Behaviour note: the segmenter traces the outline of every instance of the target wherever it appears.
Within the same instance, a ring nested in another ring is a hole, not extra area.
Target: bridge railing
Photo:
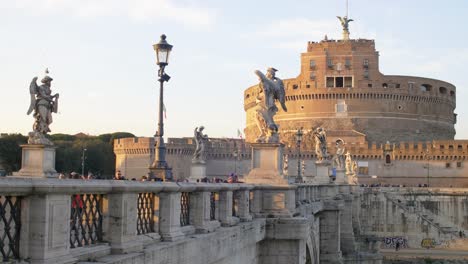
[[[35,179],[19,178],[5,178],[0,180],[0,238],[2,243],[0,248],[4,261],[15,259],[27,259],[47,263],[86,260],[114,253],[140,252],[146,244],[161,241],[175,241],[196,233],[212,232],[221,226],[228,227],[244,221],[252,221],[253,216],[260,217],[277,212],[284,213],[294,209],[294,186],[279,187],[242,184],[182,183],[139,182],[129,181]]]

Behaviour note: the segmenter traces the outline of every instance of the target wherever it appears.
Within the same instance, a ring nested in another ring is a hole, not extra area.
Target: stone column
[[[39,264],[58,263],[62,264],[69,263],[76,263],[77,259],[73,258],[70,253],[70,221],[71,195],[67,194],[42,194],[29,196],[23,199],[22,213],[27,217],[24,217],[23,227],[28,233],[22,232],[20,244],[27,246],[24,248],[20,248],[20,254],[22,258],[29,258],[29,263],[34,264]],[[25,253],[24,249],[28,250]]]
[[[244,179],[244,182],[252,184],[288,185],[288,180],[283,177],[283,149],[284,145],[277,143],[252,143],[252,169],[249,173]]]
[[[184,238],[184,235],[181,230],[180,221],[181,207],[180,203],[181,197],[181,192],[164,192],[159,194],[160,201],[159,220],[159,229],[161,237],[165,241],[175,241]]]
[[[104,240],[110,243],[112,253],[119,254],[141,251],[143,247],[142,243],[136,239],[137,237],[137,215],[138,205],[137,201],[138,197],[138,193],[112,193],[108,195],[109,225],[107,234]]]
[[[343,210],[340,211],[341,227],[341,250],[344,255],[351,255],[357,252],[357,246],[355,242],[355,238],[353,230],[353,211],[352,213],[353,205],[353,198],[352,194],[344,194],[344,203]]]
[[[340,244],[341,238],[341,232],[340,207],[337,201],[329,200],[324,202],[324,211],[320,212],[320,263],[342,263],[342,256]]]
[[[347,177],[345,169],[341,169],[337,168],[336,171],[336,178],[335,183],[338,184],[348,184],[348,177]]]
[[[53,178],[57,177],[57,173],[55,169],[55,159],[56,147],[52,146],[43,145],[37,144],[27,144],[21,145],[22,151],[22,165],[20,171],[13,173],[14,176],[30,177],[49,178]]]
[[[250,195],[250,191],[243,189],[245,190],[241,190],[237,191],[239,196],[238,201],[238,216],[241,222],[251,221],[252,217],[250,213],[250,204],[249,199]]]
[[[317,162],[315,163],[316,167],[316,173],[315,182],[318,184],[329,184],[330,182],[329,172],[330,162],[326,161],[320,161],[322,162]]]
[[[195,192],[191,194],[190,201],[190,219],[192,219],[192,223],[197,233],[205,233],[212,232],[221,225],[220,224],[219,221],[211,221],[210,216],[210,198],[211,192]]]
[[[219,222],[220,220],[222,226],[232,226],[238,223],[239,222],[239,218],[235,217],[232,216],[232,206],[233,192],[231,191],[220,191],[219,194]]]

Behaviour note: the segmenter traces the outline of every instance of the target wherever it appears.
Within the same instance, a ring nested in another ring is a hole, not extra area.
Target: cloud
[[[50,15],[51,14],[62,14],[88,18],[98,17],[121,16],[137,21],[146,22],[151,22],[163,19],[171,20],[189,27],[199,29],[206,29],[215,25],[217,15],[216,10],[208,8],[204,8],[186,5],[178,4],[173,0],[80,0],[79,2],[75,0],[17,0],[8,2],[11,8],[30,11],[36,14]]]

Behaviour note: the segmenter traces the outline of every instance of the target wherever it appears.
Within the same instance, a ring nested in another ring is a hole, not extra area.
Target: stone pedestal
[[[317,161],[316,164],[316,175],[315,180],[317,184],[329,184],[330,182],[329,172],[330,162],[328,161]]]
[[[55,169],[55,152],[56,147],[52,146],[36,144],[27,144],[25,145],[21,145],[22,149],[22,165],[20,171],[13,173],[14,176],[30,177],[47,178],[52,178],[57,177],[57,173]]]
[[[206,177],[206,164],[204,163],[192,163],[191,168],[191,174],[189,178],[190,181],[196,182],[196,180],[200,180],[200,182],[202,178]]]
[[[341,169],[337,168],[336,171],[336,178],[335,183],[338,184],[348,184],[348,177],[347,177],[345,169]]]
[[[249,173],[244,179],[244,182],[251,184],[259,184],[282,185],[288,185],[288,180],[283,177],[283,145],[279,143],[253,143],[252,146],[252,169]]]
[[[358,184],[357,181],[357,176],[353,173],[349,174],[346,174],[347,178],[347,183],[351,185],[355,185]]]

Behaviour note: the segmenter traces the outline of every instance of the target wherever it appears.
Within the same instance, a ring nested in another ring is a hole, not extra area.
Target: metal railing
[[[137,209],[138,213],[137,214],[137,234],[139,235],[154,232],[154,201],[155,197],[154,193],[138,193]]]
[[[182,192],[181,194],[181,198],[180,202],[181,204],[180,223],[181,226],[185,226],[190,225],[190,196],[188,192]]]
[[[21,197],[15,196],[0,196],[0,251],[2,255],[3,261],[8,261],[12,259],[19,259],[19,244],[20,240],[21,218]]]
[[[81,247],[97,243],[102,241],[103,230],[102,227],[102,205],[103,195],[99,194],[75,194],[71,196],[72,201],[71,204],[70,229],[70,247],[72,248]]]

